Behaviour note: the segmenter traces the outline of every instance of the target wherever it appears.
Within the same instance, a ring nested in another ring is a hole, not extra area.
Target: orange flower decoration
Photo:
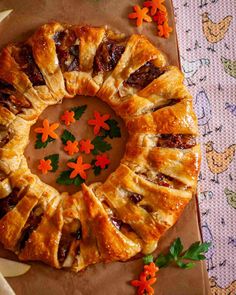
[[[141,8],[139,5],[135,5],[133,8],[133,9],[135,12],[129,14],[128,17],[130,19],[137,19],[136,24],[138,27],[142,25],[143,23],[143,21],[150,22],[152,21],[152,18],[147,14],[148,12],[148,8],[144,7],[145,8]]]
[[[167,13],[166,11],[162,11],[158,10],[156,14],[153,18],[154,21],[157,22],[158,25],[162,25],[166,20],[167,22]]]
[[[82,179],[86,179],[87,178],[87,174],[86,174],[85,170],[89,169],[91,166],[91,165],[86,163],[82,164],[83,160],[81,156],[80,155],[77,159],[76,163],[72,162],[67,163],[67,166],[73,169],[74,169],[70,175],[70,179],[72,179],[76,177],[79,174]]]
[[[107,121],[110,117],[110,115],[108,114],[102,115],[101,116],[99,112],[95,111],[94,114],[95,119],[92,119],[88,120],[88,124],[90,125],[94,125],[94,134],[97,135],[99,133],[101,128],[106,129],[104,130],[109,130],[110,128],[110,126],[106,123],[104,122]]]
[[[43,127],[41,128],[36,128],[33,130],[37,133],[42,133],[42,142],[46,142],[49,136],[54,139],[57,139],[58,137],[58,135],[53,131],[55,130],[59,127],[59,123],[54,123],[50,125],[48,120],[46,119],[44,119],[43,122]]]
[[[173,31],[173,29],[169,26],[167,21],[165,21],[163,25],[159,25],[157,26],[158,28],[158,36],[166,38],[169,38],[169,33]]]
[[[148,1],[144,2],[144,6],[147,7],[151,7],[151,15],[154,16],[156,14],[157,10],[164,11],[166,11],[166,7],[162,3],[166,1],[164,0],[150,0],[152,1]]]
[[[103,169],[109,164],[110,164],[110,160],[108,158],[106,154],[104,154],[96,156],[96,160],[98,161],[95,162],[95,166],[99,167]]]
[[[65,151],[68,152],[68,153],[70,156],[74,155],[74,154],[79,152],[78,143],[78,141],[75,141],[73,142],[69,140],[66,142],[66,146],[64,148]]]
[[[88,140],[81,140],[80,143],[80,151],[85,153],[86,154],[90,154],[91,150],[95,149],[94,148],[94,147],[93,143],[92,145],[90,139],[86,139]]]
[[[65,125],[68,126],[75,122],[75,118],[74,117],[75,113],[72,111],[70,111],[66,110],[61,117],[61,120],[64,121]]]
[[[144,274],[145,272],[146,276],[149,276],[153,278],[154,277],[156,277],[156,272],[160,269],[157,267],[156,266],[154,262],[152,262],[148,265],[144,265]]]
[[[51,165],[51,161],[50,159],[44,160],[46,159],[41,159],[40,162],[39,166],[38,164],[38,169],[42,171],[43,174],[47,174],[47,172],[52,170],[53,169]]]
[[[140,276],[139,280],[135,280],[131,281],[131,285],[138,288],[138,293],[136,294],[140,295],[144,294],[153,295],[154,293],[154,291],[152,287],[150,286],[152,285],[156,282],[156,278],[152,278],[148,279],[147,278],[145,273],[141,273]]]

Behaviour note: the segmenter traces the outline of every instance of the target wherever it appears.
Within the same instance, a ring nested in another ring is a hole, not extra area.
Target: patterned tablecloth
[[[174,0],[174,5],[182,67],[189,88],[194,98],[195,109],[197,114],[203,154],[202,165],[199,180],[199,201],[202,231],[204,241],[212,241],[212,247],[207,256],[207,264],[212,294],[219,294],[236,295],[236,289],[236,44],[235,40],[236,30],[236,0]]]

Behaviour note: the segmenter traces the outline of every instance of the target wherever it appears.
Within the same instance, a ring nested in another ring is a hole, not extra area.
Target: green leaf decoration
[[[155,264],[160,268],[167,266],[171,263],[174,263],[179,267],[183,269],[190,269],[194,267],[196,263],[190,262],[186,262],[183,260],[191,260],[198,261],[206,259],[205,255],[202,254],[206,253],[209,249],[212,243],[204,243],[196,242],[191,245],[184,253],[183,250],[183,246],[181,241],[178,237],[171,245],[169,249],[169,251],[166,255],[162,254],[162,253],[158,255],[157,259],[155,260]]]
[[[190,263],[185,263],[179,260],[177,261],[176,262],[176,263],[180,268],[185,269],[190,269],[194,267],[195,265],[195,263],[189,262]]]
[[[171,256],[169,254],[165,255],[161,253],[161,255],[160,253],[155,261],[155,264],[160,268],[168,266],[168,264],[169,264],[171,260]]]
[[[79,186],[86,181],[83,179],[78,175],[74,178],[72,179],[71,180],[70,175],[72,171],[73,170],[65,170],[67,171],[63,171],[59,176],[56,181],[59,184],[65,185],[69,185],[73,184],[77,186]]]
[[[43,159],[47,160],[50,159],[51,161],[51,165],[53,169],[50,171],[48,172],[53,172],[57,171],[59,162],[59,154],[54,154],[47,156]]]
[[[75,120],[79,120],[85,111],[87,107],[87,105],[81,105],[83,106],[74,107],[69,110],[72,111],[73,111],[75,115],[74,116]]]
[[[205,255],[202,255],[208,251],[211,245],[211,243],[204,243],[196,242],[192,244],[182,257],[185,259],[194,260],[204,260],[206,258]]]
[[[70,140],[72,142],[74,142],[76,138],[75,137],[72,133],[66,130],[65,129],[62,135],[61,134],[61,139],[63,144],[66,145],[67,141]]]
[[[111,149],[112,148],[110,144],[104,140],[105,139],[101,136],[96,136],[92,141],[91,143],[94,145],[94,150],[92,150],[92,154],[95,155],[99,154],[99,152],[103,152],[102,153],[107,151]]]
[[[95,176],[99,175],[100,174],[102,169],[100,169],[102,168],[95,165],[96,160],[94,158],[91,162],[91,165]]]
[[[110,128],[109,130],[104,130],[103,128],[102,132],[102,136],[104,137],[108,137],[107,136],[112,139],[115,138],[121,137],[121,133],[120,128],[118,125],[118,122],[114,119],[109,119],[105,122],[108,124]]]
[[[153,262],[153,255],[150,254],[143,257],[143,263],[146,265],[151,264],[149,263]]]
[[[174,259],[177,259],[179,255],[180,255],[183,250],[183,246],[181,241],[180,238],[177,238],[172,244],[169,251],[170,251],[170,253]]]
[[[56,140],[54,139],[49,136],[47,140],[48,141],[42,142],[42,134],[37,134],[36,139],[35,145],[35,149],[39,149],[47,147],[47,145],[51,142]]]

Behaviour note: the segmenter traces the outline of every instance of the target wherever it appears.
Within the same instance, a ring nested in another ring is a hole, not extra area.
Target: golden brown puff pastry
[[[63,225],[62,207],[60,205],[61,198],[57,194],[50,202],[36,230],[33,231],[29,238],[26,242],[24,247],[21,251],[19,255],[19,260],[33,260],[42,261],[58,269],[60,266],[58,259],[58,248],[61,235],[61,232]]]
[[[118,91],[123,82],[128,79],[130,75],[142,66],[147,62],[151,60],[156,60],[156,64],[160,67],[164,66],[166,62],[164,55],[155,47],[143,36],[137,35],[132,35],[129,40],[127,44],[124,52],[113,72],[108,77],[104,82],[101,88],[97,94],[97,96],[112,106],[119,103],[119,99],[115,95]]]
[[[181,149],[162,147],[138,147],[133,145],[131,140],[126,147],[126,152],[122,160],[122,163],[127,165],[132,171],[142,174],[148,174],[152,180],[159,172],[165,175],[173,178],[181,182],[188,187],[195,188],[200,164],[200,145],[197,145],[191,148],[187,149]]]
[[[164,107],[153,112],[142,115],[137,116],[127,121],[127,127],[130,134],[139,133],[145,133],[166,134],[192,134],[197,135],[198,131],[197,124],[197,119],[192,106],[192,101],[185,99],[173,105]]]
[[[87,26],[73,26],[64,38],[65,40],[68,34],[74,35],[73,43],[70,44],[70,47],[66,46],[64,47],[57,45],[59,53],[61,47],[63,51],[69,52],[65,61],[61,58],[63,63],[67,65],[65,69],[63,74],[65,79],[66,87],[69,94],[73,96],[77,94],[84,95],[88,95],[92,96],[96,94],[100,87],[93,77],[93,70],[94,58],[97,50],[105,35],[105,29]],[[58,44],[61,45],[62,41]]]
[[[106,262],[118,260],[124,261],[128,259],[137,254],[141,250],[141,246],[129,239],[118,230],[113,224],[109,218],[105,210],[102,205],[96,197],[92,189],[83,184],[82,188],[84,196],[84,200],[88,211],[88,215],[91,225],[93,233],[96,237],[98,247],[101,257],[102,261]]]
[[[26,121],[19,117],[15,117],[17,118],[9,125],[7,129],[7,133],[0,147],[0,170],[1,170],[8,174],[11,171],[15,171],[19,166],[22,159],[22,156],[25,148],[28,143],[28,139],[31,125],[30,121]]]
[[[4,247],[11,250],[17,251],[17,245],[22,235],[22,231],[28,219],[33,217],[30,214],[32,210],[37,204],[39,199],[42,194],[41,190],[43,186],[37,186],[37,184],[29,184],[24,192],[22,192],[22,197],[15,207],[6,214],[0,221],[0,240]],[[2,200],[10,199],[12,194],[12,198],[17,198],[18,196],[14,191],[14,187],[13,190],[9,196]]]
[[[140,252],[149,253],[155,250],[159,239],[177,220],[195,191],[199,169],[200,153],[196,140],[197,132],[197,122],[192,106],[192,98],[183,83],[183,75],[178,68],[166,65],[166,57],[143,36],[133,35],[128,38],[105,28],[62,24],[54,22],[43,26],[30,38],[25,42],[7,46],[0,54],[0,232],[0,240],[6,247],[17,252],[21,260],[39,260],[58,268],[64,267],[79,271],[94,263],[128,259]],[[37,176],[31,174],[23,154],[28,139],[30,127],[38,116],[47,105],[60,103],[64,96],[71,97],[77,94],[86,95],[96,95],[113,107],[117,114],[123,118],[130,135],[122,163],[108,178],[103,184],[83,185],[81,191],[71,196],[66,193],[61,195],[53,188],[42,183]]]
[[[11,103],[16,106],[17,113],[21,113],[21,115],[24,119],[31,120],[35,119],[42,111],[46,107],[45,100],[49,103],[52,96],[47,86],[46,86],[41,73],[34,61],[31,48],[28,44],[12,44],[2,49],[0,56],[0,78],[1,84],[8,87],[0,87],[15,95],[14,96],[18,99],[10,99]]]
[[[32,86],[26,75],[22,72],[20,70],[18,65],[12,56],[12,50],[16,46],[12,45],[3,49],[0,55],[0,113],[2,113],[2,108],[4,108],[11,112],[14,115],[18,115],[23,118],[27,120],[35,120],[42,111],[46,106],[39,98],[36,93],[32,88]]]
[[[191,97],[185,86],[183,84],[183,75],[181,71],[176,67],[172,66],[169,66],[162,68],[160,76],[155,73],[159,69],[152,70],[150,74],[151,75],[151,79],[154,78],[151,83],[147,72],[141,73],[133,73],[133,77],[130,82],[131,87],[127,83],[123,84],[123,90],[122,90],[124,94],[121,102],[114,107],[115,111],[123,118],[143,114],[154,111],[165,106],[171,105],[176,103],[183,99],[191,99]],[[140,85],[140,81],[145,81],[146,78],[149,84],[145,87],[144,85]]]
[[[77,193],[72,196],[74,200],[75,204],[75,205],[78,209],[78,212],[82,231],[81,238],[79,246],[79,250],[76,254],[72,267],[72,271],[73,270],[77,272],[83,269],[92,264],[94,264],[100,262],[101,260],[98,248],[96,237],[92,229],[91,218],[90,220],[88,212],[84,199],[83,194],[84,193],[81,192]]]
[[[184,207],[189,201],[191,199],[192,193],[171,188],[163,187],[145,179],[144,177],[141,177],[133,172],[126,166],[121,164],[115,172],[111,174],[104,184],[95,191],[95,194],[102,195],[115,210],[119,218],[125,223],[129,224],[134,231],[142,238],[147,245],[147,248],[151,247],[151,251],[153,251],[152,245],[157,241],[164,232],[167,229],[176,222]],[[162,216],[159,220],[158,216]]]
[[[53,37],[57,32],[63,30],[63,26],[58,23],[52,23],[41,26],[28,41],[28,44],[31,46],[34,59],[42,74],[45,81],[51,92],[53,97],[54,103],[60,102],[66,93],[65,89],[65,85],[63,77],[57,56],[56,51],[56,46]]]
[[[7,176],[8,175],[4,175],[0,181],[0,199],[4,198],[10,194],[12,190],[11,187],[9,179]]]

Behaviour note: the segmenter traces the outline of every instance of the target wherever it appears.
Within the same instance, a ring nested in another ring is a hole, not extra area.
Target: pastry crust
[[[96,94],[100,87],[95,81],[92,76],[93,70],[93,64],[95,55],[98,48],[104,37],[105,33],[105,29],[101,28],[97,28],[88,26],[75,26],[72,28],[75,33],[79,44],[79,71],[65,72],[64,76],[68,93],[73,96],[77,94],[82,95],[94,96]]]
[[[159,239],[178,219],[195,192],[200,163],[200,146],[195,142],[198,133],[197,121],[192,105],[192,98],[183,83],[184,77],[177,67],[167,65],[165,55],[161,52],[142,35],[133,35],[128,38],[105,28],[63,24],[53,22],[42,26],[26,42],[8,45],[0,53],[0,241],[6,248],[16,252],[21,260],[33,260],[42,261],[56,268],[69,268],[77,272],[96,262],[125,261],[139,253],[151,253],[156,249]],[[24,150],[28,142],[30,128],[47,105],[60,103],[64,97],[72,97],[78,95],[96,95],[111,106],[123,119],[129,134],[125,154],[119,167],[109,176],[105,182],[82,186],[82,190],[71,196],[67,193],[60,194],[53,188],[45,184],[29,170],[24,154]]]
[[[153,60],[157,60],[156,64],[160,67],[164,66],[166,62],[164,55],[146,39],[146,37],[138,35],[132,35],[129,40],[127,44],[126,48],[122,56],[117,65],[112,73],[104,82],[101,88],[97,94],[97,96],[112,106],[118,103],[115,95],[123,82],[128,79],[129,76],[148,61]]]

